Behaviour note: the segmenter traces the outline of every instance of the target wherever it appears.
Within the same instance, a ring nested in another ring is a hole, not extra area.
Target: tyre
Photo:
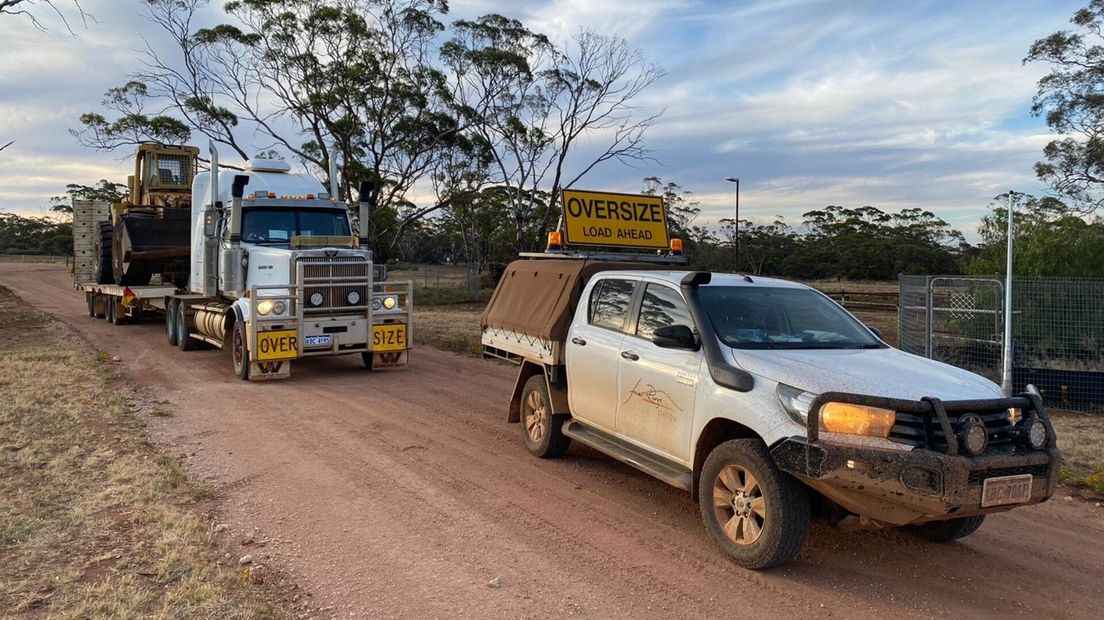
[[[170,299],[166,305],[165,318],[168,345],[173,346],[177,346],[178,342],[177,337],[176,316],[178,300]]]
[[[717,544],[738,564],[748,569],[763,569],[783,564],[793,559],[803,548],[811,527],[809,498],[803,485],[774,466],[764,443],[756,438],[725,441],[712,450],[704,463],[699,482],[700,509],[706,530]]]
[[[540,373],[529,378],[523,388],[521,406],[522,431],[527,451],[540,458],[555,458],[563,455],[570,446],[570,438],[563,434],[562,426],[569,416],[553,414],[545,377]]]
[[[934,542],[947,543],[966,537],[975,532],[983,523],[985,515],[974,516],[940,521],[935,521],[907,527],[906,529],[919,536]]]
[[[113,296],[108,296],[106,302],[106,320],[110,323],[115,325],[117,321],[116,316],[116,298]]]
[[[93,242],[93,263],[95,280],[97,284],[114,284],[114,278],[112,266],[112,249],[114,234],[113,224],[109,221],[104,221],[99,223],[99,237]]]
[[[231,338],[231,355],[235,374],[239,379],[248,380],[250,367],[246,331],[242,322],[239,320],[234,322]]]
[[[365,352],[361,354],[363,363],[366,369],[370,371],[373,370],[374,361],[374,357],[373,353],[369,352]]]
[[[87,291],[86,298],[88,316],[94,318],[96,317],[95,306],[95,298],[93,293]]]
[[[176,318],[175,318],[177,337],[177,346],[183,351],[190,351],[196,349],[196,342],[190,337],[187,318],[185,310],[186,302],[178,302],[176,306]]]
[[[102,319],[106,318],[106,310],[107,302],[105,297],[99,294],[93,294],[93,307],[96,318]]]

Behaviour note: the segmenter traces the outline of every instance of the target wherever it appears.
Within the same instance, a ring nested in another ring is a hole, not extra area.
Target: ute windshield
[[[347,214],[343,209],[297,208],[282,208],[256,207],[243,210],[242,231],[242,241],[249,243],[288,245],[295,236],[351,236]]]
[[[870,349],[885,347],[867,328],[836,304],[816,291],[798,288],[782,288],[742,286],[705,286],[698,289],[702,305],[719,339],[728,346],[739,349]]]

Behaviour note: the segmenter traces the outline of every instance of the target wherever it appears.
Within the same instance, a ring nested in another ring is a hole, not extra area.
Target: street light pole
[[[735,261],[735,271],[740,272],[739,263],[740,248],[739,237],[739,195],[740,179],[737,177],[725,177],[726,181],[734,183],[735,187],[735,220],[734,239]]]
[[[1007,230],[1006,269],[1004,293],[1004,322],[1002,356],[1002,390],[1005,397],[1011,397],[1013,388],[1013,363],[1012,322],[1013,317],[1012,294],[1013,279],[1012,275],[1013,263],[1013,203],[1014,192],[1009,190],[1007,206]]]

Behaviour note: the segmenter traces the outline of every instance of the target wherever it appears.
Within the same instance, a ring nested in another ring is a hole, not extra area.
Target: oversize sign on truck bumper
[[[271,361],[293,359],[298,356],[298,332],[294,330],[279,330],[275,331],[261,331],[257,333],[256,360],[261,361]]]
[[[567,243],[571,245],[600,246],[657,249],[668,249],[669,243],[664,207],[660,197],[655,196],[572,190],[563,190],[563,213]]]
[[[407,333],[405,324],[383,324],[373,326],[372,351],[377,352],[404,351],[407,349]]]

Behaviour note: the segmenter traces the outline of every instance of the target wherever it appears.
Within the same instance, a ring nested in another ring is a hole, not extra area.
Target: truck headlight
[[[273,312],[278,315],[282,315],[286,312],[287,308],[286,302],[282,301],[276,301],[273,305]]]
[[[777,396],[784,410],[790,415],[792,419],[800,424],[805,425],[807,421],[808,412],[811,404],[816,395],[785,384],[779,383],[776,389]]]
[[[833,433],[888,438],[896,419],[896,413],[891,410],[868,406],[834,402],[829,402],[822,406],[819,413],[819,430]],[[794,420],[803,425],[807,424],[809,410],[816,395],[785,384],[779,383],[776,389],[776,393],[783,408]]]
[[[397,299],[393,296],[388,296],[383,299],[383,307],[388,310],[395,308],[397,304]]]
[[[324,301],[324,295],[320,292],[315,292],[310,295],[309,299],[309,303],[313,306],[317,307],[322,305]]]
[[[361,300],[361,296],[359,292],[355,290],[351,290],[347,295],[347,300],[348,304],[354,306],[359,304]]]
[[[965,451],[972,455],[977,455],[982,454],[987,446],[988,436],[988,431],[984,423],[981,418],[975,415],[969,415],[961,419],[957,435],[960,442]]]
[[[1037,450],[1045,447],[1047,440],[1047,432],[1045,426],[1042,421],[1037,418],[1025,418],[1016,425],[1017,431],[1017,437],[1021,445]]]
[[[377,297],[373,297],[371,304],[373,310],[376,311],[380,310],[382,306],[382,300]]]
[[[266,300],[262,300],[257,305],[257,311],[261,316],[267,315],[273,310],[274,304],[272,301]]]

